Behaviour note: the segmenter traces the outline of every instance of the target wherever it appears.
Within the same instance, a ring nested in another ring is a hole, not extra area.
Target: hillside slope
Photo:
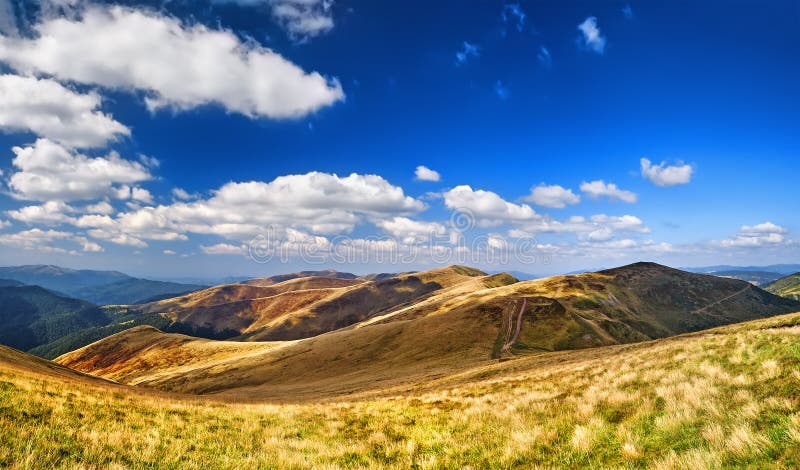
[[[79,270],[50,265],[28,265],[22,266],[0,267],[0,278],[18,281],[27,285],[37,285],[64,295],[99,305],[126,304],[141,302],[154,297],[169,294],[173,296],[197,290],[205,286],[151,280],[135,278],[117,271]]]
[[[0,343],[22,350],[28,350],[84,329],[106,324],[112,321],[107,314],[96,306],[84,301],[61,296],[53,292],[38,286],[11,286],[0,288]]]
[[[417,468],[565,468],[797,468],[800,464],[800,417],[797,412],[797,385],[800,372],[797,345],[800,340],[800,314],[792,314],[644,343],[541,354],[503,362],[494,361],[425,376],[406,384],[367,392],[354,387],[348,397],[324,395],[286,395],[279,398],[300,403],[225,403],[222,396],[184,398],[101,382],[12,350],[0,347],[0,466],[14,468],[38,467],[233,468]],[[225,400],[253,400],[244,393]]]
[[[800,273],[797,273],[780,279],[765,286],[764,289],[777,295],[795,300],[800,300]]]
[[[346,393],[350,390],[381,389],[409,383],[432,374],[444,374],[501,358],[508,358],[520,355],[643,341],[800,309],[800,303],[764,292],[746,282],[683,272],[647,262],[602,272],[515,283],[513,277],[464,274],[454,267],[386,280],[392,288],[405,286],[401,296],[409,293],[415,300],[404,305],[385,293],[394,291],[372,292],[380,283],[359,284],[316,304],[313,309],[288,317],[310,334],[316,327],[322,333],[297,341],[287,341],[253,353],[250,343],[242,346],[241,354],[234,351],[221,362],[203,363],[203,345],[212,344],[204,341],[192,349],[198,358],[190,360],[194,368],[176,370],[170,363],[144,366],[143,357],[155,350],[164,358],[185,356],[185,344],[193,338],[169,335],[151,328],[128,331],[57,358],[58,362],[84,372],[170,391],[265,398]],[[338,326],[343,316],[334,307],[362,313]],[[437,289],[420,295],[430,278],[440,280]],[[254,337],[265,332],[275,335],[275,327],[257,329]],[[96,362],[102,357],[115,357],[112,362]],[[381,300],[392,306],[381,310]],[[332,310],[315,310],[320,304]],[[120,347],[121,343],[142,347]]]
[[[171,330],[202,337],[217,339],[234,338],[244,340],[286,340],[306,338],[352,325],[391,309],[415,302],[435,292],[484,275],[481,271],[463,267],[446,267],[420,273],[406,274],[370,281],[355,278],[348,274],[322,271],[325,276],[294,277],[300,272],[287,276],[291,279],[279,281],[285,276],[276,276],[265,281],[252,284],[239,283],[217,286],[189,294],[156,302],[128,307],[129,313],[160,314],[172,321]]]

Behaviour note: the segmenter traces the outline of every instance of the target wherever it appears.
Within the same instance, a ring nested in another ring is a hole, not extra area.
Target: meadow
[[[0,363],[0,468],[383,468],[609,468],[795,468],[800,466],[800,314],[792,314],[644,343],[519,357],[421,383],[413,391],[326,402],[272,403],[238,403],[207,397],[184,397],[42,372],[5,358]]]

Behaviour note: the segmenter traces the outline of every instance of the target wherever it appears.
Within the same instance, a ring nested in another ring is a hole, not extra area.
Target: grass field
[[[646,343],[537,355],[500,362],[418,384],[414,391],[361,400],[284,404],[250,404],[215,401],[211,398],[187,398],[133,389],[84,378],[63,369],[55,374],[4,353],[0,362],[0,467],[21,468],[331,468],[521,468],[534,467],[723,468],[727,467],[790,468],[800,466],[800,313]]]

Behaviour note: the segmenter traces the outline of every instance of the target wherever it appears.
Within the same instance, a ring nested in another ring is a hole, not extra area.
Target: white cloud
[[[415,174],[416,179],[420,181],[425,181],[438,182],[441,178],[440,174],[436,171],[429,168],[421,165],[416,167]]]
[[[670,166],[663,162],[657,165],[653,165],[647,157],[640,160],[641,168],[641,172],[642,176],[658,186],[667,187],[671,186],[687,184],[691,181],[693,170],[691,165],[680,163]]]
[[[456,53],[456,64],[463,64],[467,62],[470,58],[476,58],[480,56],[479,50],[477,46],[464,40],[462,49]]]
[[[785,235],[788,233],[788,229],[777,225],[771,222],[766,222],[752,226],[742,226],[738,234],[732,237],[722,240],[712,242],[712,244],[726,248],[754,248],[766,246],[771,246],[783,244],[788,242]]]
[[[141,208],[118,215],[111,226],[107,226],[105,218],[94,221],[104,230],[96,233],[107,238],[115,234],[124,234],[143,239],[173,240],[186,238],[186,233],[216,234],[229,239],[246,240],[275,227],[305,229],[317,233],[339,233],[351,231],[357,223],[367,220],[377,220],[418,212],[426,208],[422,202],[404,194],[402,188],[392,185],[380,176],[352,174],[346,177],[317,172],[307,174],[281,176],[270,182],[253,181],[227,184],[213,192],[213,196],[207,199]]]
[[[442,236],[446,234],[446,227],[439,223],[418,221],[403,217],[395,217],[391,219],[378,221],[376,225],[404,244],[411,244],[429,241],[434,236]]]
[[[85,207],[85,212],[92,214],[96,214],[107,215],[113,213],[114,209],[110,203],[106,201],[101,201],[97,203],[89,205]]]
[[[332,13],[333,0],[269,0],[273,16],[280,25],[289,33],[290,37],[302,41],[328,32],[335,26]]]
[[[582,43],[588,48],[599,54],[603,54],[606,43],[606,39],[602,34],[597,25],[597,17],[587,17],[577,28],[582,34]]]
[[[531,189],[531,194],[525,198],[526,201],[531,202],[539,206],[553,208],[563,208],[569,205],[580,203],[580,197],[572,192],[572,190],[564,188],[559,185],[546,185],[542,184]]]
[[[18,198],[44,201],[55,200],[67,201],[93,199],[113,194],[116,190],[113,185],[119,183],[133,183],[151,179],[151,174],[139,163],[123,159],[114,151],[105,156],[93,158],[69,150],[47,139],[38,139],[33,146],[15,147],[12,150],[16,156],[11,163],[19,170],[11,175],[8,184]]]
[[[167,249],[166,249],[162,251],[163,254],[168,255],[176,255],[177,253],[175,251]]]
[[[19,72],[49,74],[56,78],[118,89],[145,91],[147,108],[154,110],[165,108],[184,110],[211,103],[219,104],[229,111],[252,117],[287,118],[301,117],[345,98],[339,82],[327,79],[317,72],[307,73],[278,54],[251,41],[243,42],[231,31],[211,29],[200,24],[185,26],[178,19],[153,12],[117,6],[110,7],[90,6],[77,16],[81,19],[49,18],[34,26],[36,38],[0,37],[0,58]]]
[[[77,236],[69,232],[53,230],[43,230],[38,228],[34,228],[29,230],[7,234],[0,234],[0,245],[9,246],[27,250],[34,250],[49,253],[67,253],[76,254],[76,250],[69,250],[52,244],[65,241],[75,243],[81,246],[82,251],[89,252],[96,252],[103,251],[101,246],[86,239],[85,237]]]
[[[153,199],[152,194],[147,190],[139,187],[135,187],[131,189],[131,198],[137,201],[147,204],[153,204]]]
[[[208,246],[201,246],[201,250],[206,254],[219,255],[242,255],[245,251],[245,247],[242,245],[238,246],[224,243],[219,243],[214,245]]]
[[[521,225],[522,230],[533,233],[576,233],[581,238],[592,240],[608,240],[614,237],[617,232],[638,233],[650,233],[649,229],[640,218],[631,215],[613,216],[598,214],[589,217],[579,216],[572,216],[564,220],[557,220],[547,217],[542,217]]]
[[[602,179],[590,182],[583,182],[580,186],[580,190],[592,198],[607,197],[612,200],[618,200],[629,203],[636,203],[639,197],[633,192],[618,188],[616,184],[610,183],[605,183]]]
[[[742,233],[752,234],[756,234],[775,233],[784,234],[788,233],[788,229],[777,225],[771,222],[766,222],[752,226],[743,225],[740,229]]]
[[[189,193],[185,190],[181,188],[173,188],[171,192],[172,192],[173,197],[179,200],[188,200],[196,198],[198,196]]]
[[[538,215],[529,205],[509,203],[495,193],[483,190],[473,190],[469,185],[460,185],[444,193],[444,201],[447,208],[456,211],[460,211],[475,217],[479,226],[496,226],[504,222],[523,221],[537,219]]]
[[[75,219],[68,215],[75,212],[74,208],[61,201],[48,201],[41,205],[23,207],[17,210],[11,210],[6,212],[8,216],[15,220],[31,225],[57,225],[70,222]]]
[[[100,95],[94,93],[80,94],[52,80],[4,74],[0,76],[0,129],[11,131],[28,131],[70,147],[85,148],[102,146],[120,136],[130,136],[130,130],[107,114],[98,111],[101,101]]]

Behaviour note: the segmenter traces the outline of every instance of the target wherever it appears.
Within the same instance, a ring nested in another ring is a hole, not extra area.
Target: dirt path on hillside
[[[511,337],[501,349],[500,354],[506,353],[510,353],[510,349],[517,340],[521,330],[522,318],[524,312],[527,305],[527,298],[523,298],[523,302],[518,314],[517,319],[515,331],[513,337]],[[509,319],[509,327],[513,322],[513,312],[512,312]]]
[[[722,299],[716,301],[706,306],[691,312],[693,314],[697,314],[703,312],[708,309],[723,302],[728,300],[741,294],[751,289],[752,286],[747,286],[741,290],[734,293]]]

